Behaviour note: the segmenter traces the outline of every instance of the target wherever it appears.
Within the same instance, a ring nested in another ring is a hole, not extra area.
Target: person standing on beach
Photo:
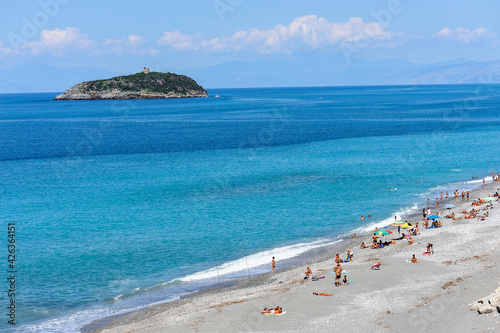
[[[272,260],[272,272],[274,272],[276,266],[275,261],[275,257],[273,257]]]
[[[427,206],[429,209],[430,203],[429,198],[427,201]]]
[[[466,194],[466,200],[469,201],[469,191],[467,191]]]
[[[425,208],[423,208],[422,214],[423,216],[424,221],[426,218],[426,212]]]
[[[485,186],[485,179],[483,178],[482,180],[483,184],[483,189]]]
[[[336,274],[335,282],[335,286],[340,286],[341,282],[341,276],[342,268],[339,261],[338,261],[337,266],[334,267],[334,271]]]
[[[443,192],[441,192],[440,195],[440,200],[443,200]]]
[[[446,200],[448,200],[449,194],[447,190],[446,195]]]
[[[402,227],[398,226],[398,230],[399,236],[401,233],[400,232],[401,228]]]
[[[466,192],[462,191],[462,201],[466,200],[465,199],[465,193]]]
[[[437,209],[439,206],[439,202],[437,197],[435,203]]]

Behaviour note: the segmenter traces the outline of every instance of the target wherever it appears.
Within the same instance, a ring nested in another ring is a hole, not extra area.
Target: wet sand
[[[414,237],[415,243],[409,246],[405,240],[381,249],[359,249],[360,243],[371,244],[371,232],[335,245],[328,253],[312,259],[303,266],[253,277],[241,280],[232,287],[211,289],[174,302],[162,304],[122,316],[95,322],[81,329],[86,332],[300,332],[304,331],[335,332],[345,331],[398,332],[500,332],[500,314],[496,311],[491,314],[481,315],[469,310],[472,302],[488,295],[500,286],[500,203],[494,201],[492,209],[485,210],[486,205],[482,205],[479,215],[489,212],[489,216],[483,222],[476,219],[454,220],[442,218],[443,228],[423,229],[421,215],[402,217],[415,224],[419,223],[421,235]],[[470,192],[470,202],[451,199],[447,202],[456,204],[456,208],[449,210],[442,207],[436,210],[431,202],[431,209],[444,215],[454,211],[457,217],[463,216],[459,212],[472,209],[472,198],[483,198],[496,192],[500,185],[498,181]],[[354,251],[354,261],[341,264],[351,285],[335,287],[332,269],[335,265],[334,259],[337,252],[344,258],[348,247]],[[286,313],[280,316],[259,314],[262,308],[280,306]],[[306,264],[311,268],[315,276],[326,275],[318,281],[303,280]],[[424,256],[427,242],[434,244],[434,255]],[[389,226],[388,230],[395,232],[387,240],[399,237],[397,227]],[[333,297],[313,296],[312,292],[333,293]],[[382,264],[380,271],[369,269],[379,259]],[[409,261],[414,253],[420,263],[413,264]]]

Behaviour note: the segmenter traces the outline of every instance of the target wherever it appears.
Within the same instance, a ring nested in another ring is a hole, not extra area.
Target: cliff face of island
[[[192,79],[186,76],[170,73],[150,72],[146,71],[130,75],[114,77],[109,79],[90,81],[79,83],[54,98],[54,100],[90,100],[113,99],[152,99],[175,98],[198,97],[208,97],[208,94],[204,88],[199,85]]]

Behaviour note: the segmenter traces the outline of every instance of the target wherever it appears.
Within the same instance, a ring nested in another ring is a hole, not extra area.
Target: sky
[[[295,1],[229,0],[135,1],[55,0],[1,0],[0,25],[0,70],[25,65],[50,65],[60,67],[94,67],[112,72],[125,73],[137,72],[145,66],[157,71],[180,71],[195,68],[201,68],[237,61],[253,62],[274,58],[292,59],[299,57],[314,62],[316,57],[331,56],[333,61],[349,64],[359,61],[374,61],[390,59],[402,59],[416,63],[431,64],[461,59],[487,61],[500,59],[500,1],[494,0],[322,0]]]

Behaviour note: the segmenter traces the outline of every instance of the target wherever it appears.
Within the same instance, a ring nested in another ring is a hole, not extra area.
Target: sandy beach
[[[485,220],[471,219],[441,219],[443,227],[428,229],[423,228],[421,214],[402,218],[420,226],[420,235],[414,237],[414,245],[408,245],[406,239],[381,249],[360,249],[360,243],[371,244],[372,232],[339,243],[328,255],[295,268],[281,271],[277,271],[252,278],[252,284],[247,280],[242,280],[232,287],[208,290],[195,296],[155,306],[119,317],[106,319],[83,327],[81,332],[301,332],[306,331],[327,332],[500,332],[500,315],[496,309],[490,314],[480,314],[469,309],[473,303],[500,288],[500,203],[493,201],[493,209],[486,209],[487,203],[477,207],[470,206],[473,200],[493,195],[500,187],[500,182],[494,182],[470,192],[470,201],[455,200],[451,194],[449,202],[442,202],[437,210],[432,200],[430,206],[433,214],[439,213],[443,216],[455,211],[456,217],[462,217],[461,211],[480,208],[478,215],[489,214]],[[341,264],[350,283],[346,286],[334,286],[335,275],[332,270],[337,252],[344,259],[348,247],[354,251],[353,261]],[[286,314],[280,315],[264,315],[260,313],[263,309],[280,306]],[[306,265],[310,267],[314,276],[326,276],[318,281],[304,280]],[[382,239],[389,240],[399,237],[397,227],[389,226],[393,234]],[[433,243],[434,254],[424,255],[427,243]],[[382,263],[380,270],[369,270],[378,260]],[[313,292],[335,294],[330,297],[313,295]],[[456,204],[455,208],[448,210],[442,206],[447,203]],[[411,258],[414,253],[420,263],[411,263]]]

